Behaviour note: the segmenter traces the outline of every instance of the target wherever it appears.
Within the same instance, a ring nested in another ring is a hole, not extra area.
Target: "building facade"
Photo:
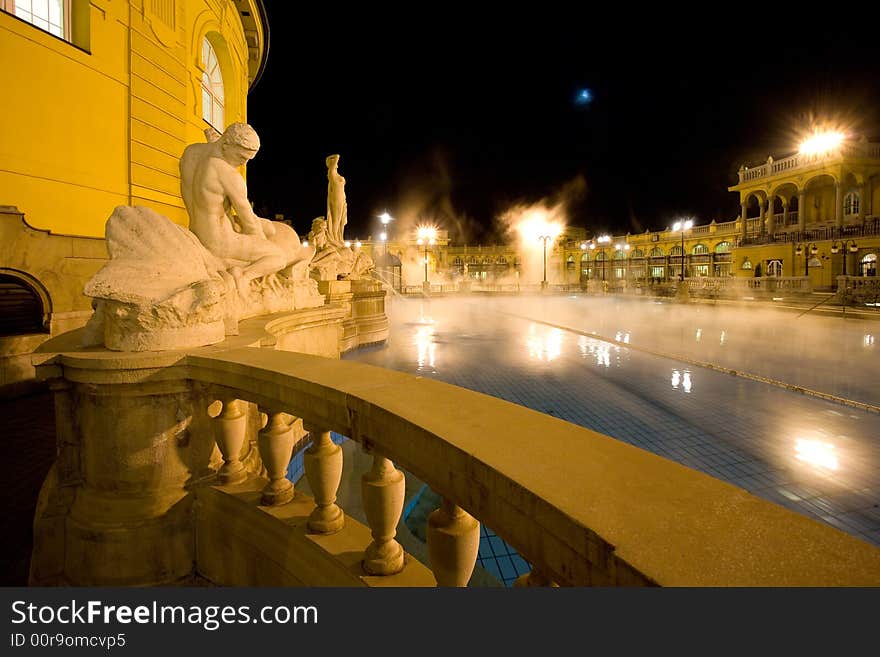
[[[247,119],[247,92],[261,74],[267,54],[268,28],[261,0],[21,0],[0,0],[0,59],[7,64],[0,71],[0,88],[4,89],[3,119],[0,123],[0,318],[0,387],[34,377],[29,354],[50,336],[81,326],[91,314],[90,300],[81,293],[85,283],[108,258],[103,238],[106,220],[118,205],[145,205],[184,226],[188,221],[179,190],[178,160],[186,144],[204,140],[207,127],[221,132],[230,123]]]

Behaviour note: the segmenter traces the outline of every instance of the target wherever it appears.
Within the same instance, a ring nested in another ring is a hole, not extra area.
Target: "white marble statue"
[[[327,222],[324,217],[318,217],[312,221],[312,227],[308,236],[309,244],[315,248],[315,256],[309,264],[309,268],[317,280],[357,280],[367,277],[368,273],[374,266],[372,259],[365,253],[359,249],[353,249],[345,244],[337,245],[330,242]]]
[[[295,232],[285,224],[268,221],[255,215],[248,201],[246,186],[238,168],[251,159],[259,148],[259,138],[250,126],[235,122],[221,135],[212,130],[206,131],[209,143],[188,145],[180,161],[181,194],[190,217],[190,230],[177,225],[149,208],[120,206],[114,211],[106,225],[107,244],[111,259],[86,286],[85,293],[94,298],[96,311],[85,332],[84,339],[87,344],[103,344],[110,349],[132,351],[175,349],[211,344],[238,332],[238,320],[249,317],[323,305],[325,300],[308,274],[315,249],[303,246]]]
[[[232,123],[218,139],[216,131],[205,134],[212,142],[188,145],[180,159],[181,193],[190,218],[190,228],[209,251],[227,263],[241,293],[246,294],[251,281],[270,276],[286,268],[291,275],[297,263],[310,261],[314,253],[313,248],[303,247],[294,230],[285,224],[273,222],[259,217],[254,213],[248,200],[246,184],[238,169],[255,156],[260,146],[259,138],[251,126],[241,123]]]
[[[328,186],[327,205],[327,224],[328,241],[332,246],[340,247],[344,246],[344,228],[347,223],[347,203],[345,195],[345,180],[338,171],[339,154],[334,154],[327,157],[325,162],[327,167]]]

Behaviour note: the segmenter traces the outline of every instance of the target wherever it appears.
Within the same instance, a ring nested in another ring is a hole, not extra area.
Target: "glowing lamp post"
[[[854,240],[849,240],[838,243],[839,242],[834,242],[831,247],[831,253],[836,254],[842,251],[842,276],[848,276],[847,261],[847,252],[856,253],[858,252],[858,247]]]
[[[602,280],[604,284],[606,277],[605,271],[607,257],[603,246],[602,253]],[[609,243],[612,239],[610,235],[605,234],[598,237],[596,241],[601,244],[605,244]]]
[[[684,234],[685,230],[689,230],[693,225],[693,220],[683,220],[675,223],[672,228],[673,232],[681,231],[681,259],[680,282],[684,282],[685,255],[684,238]]]
[[[425,275],[423,286],[427,289],[429,285],[428,274],[428,245],[434,245],[437,235],[437,228],[430,226],[420,226],[417,230],[417,245],[424,245],[424,277]]]
[[[552,239],[552,235],[546,234],[548,235],[539,235],[537,238],[543,242],[543,270],[542,289],[546,288],[548,284],[547,279],[547,270],[546,266],[547,252],[547,242]]]
[[[379,217],[382,224],[383,229],[380,235],[380,239],[384,246],[384,255],[387,256],[387,230],[388,224],[394,219],[387,212],[383,212]]]

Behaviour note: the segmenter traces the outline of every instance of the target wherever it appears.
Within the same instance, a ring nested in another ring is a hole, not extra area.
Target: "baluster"
[[[402,513],[405,488],[404,474],[395,468],[390,460],[378,454],[374,454],[372,469],[362,476],[362,494],[364,510],[372,532],[373,541],[365,551],[363,566],[367,573],[375,575],[390,575],[402,571],[404,564],[404,554],[401,545],[395,540],[397,524]]]
[[[480,536],[480,526],[478,521],[462,509],[444,497],[440,507],[428,515],[427,540],[430,564],[439,586],[466,587],[472,574],[478,553]]]
[[[219,414],[213,419],[215,438],[225,463],[218,472],[218,477],[221,483],[231,484],[243,481],[248,475],[240,459],[243,446],[245,441],[246,425],[246,414],[243,401],[236,399],[221,400],[222,408]]]
[[[515,580],[513,586],[518,587],[559,587],[559,585],[548,578],[544,573],[537,569],[533,568],[530,572],[522,575]]]
[[[258,433],[258,446],[262,461],[267,471],[269,482],[262,491],[261,504],[269,506],[283,504],[293,499],[294,495],[294,486],[286,477],[287,469],[291,458],[294,441],[291,418],[288,414],[281,412],[273,412],[268,409],[260,408],[261,416],[266,415],[266,424]]]
[[[316,533],[327,534],[339,531],[344,525],[344,513],[336,503],[336,495],[341,479],[343,464],[342,448],[332,442],[329,431],[308,426],[304,426],[312,440],[312,445],[304,454],[304,466],[306,477],[315,499],[316,507],[311,514],[308,521],[309,530]]]

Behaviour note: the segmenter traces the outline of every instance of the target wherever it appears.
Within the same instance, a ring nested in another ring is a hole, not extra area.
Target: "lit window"
[[[224,86],[219,64],[216,54],[209,41],[205,37],[202,48],[202,61],[204,68],[201,82],[202,92],[202,118],[221,133],[225,129],[224,116]]]
[[[860,198],[858,192],[849,192],[844,199],[844,215],[858,215],[860,208]]]
[[[723,241],[716,245],[715,250],[716,253],[729,253],[731,250],[731,243],[728,241]]]
[[[709,253],[709,250],[707,246],[703,244],[697,244],[692,249],[692,254],[696,255],[705,254]]]
[[[67,39],[70,33],[69,24],[70,11],[69,10],[70,0],[0,0],[0,8],[41,29],[63,39]]]

